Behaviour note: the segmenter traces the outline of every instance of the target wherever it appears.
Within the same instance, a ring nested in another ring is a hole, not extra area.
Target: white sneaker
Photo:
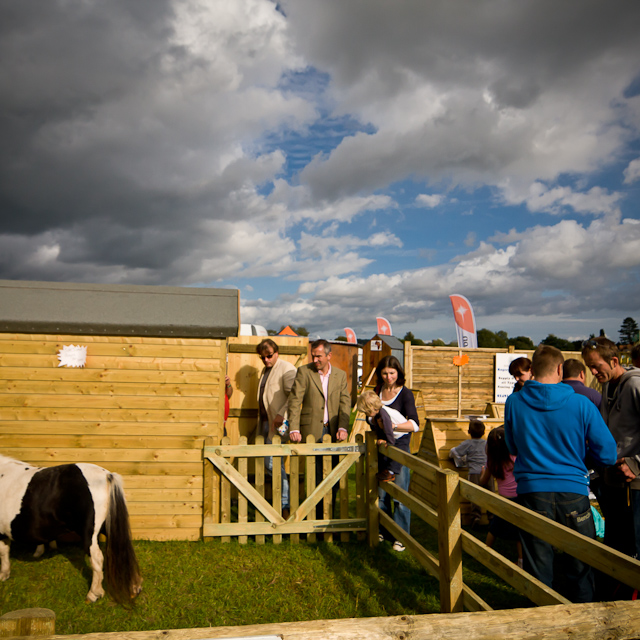
[[[393,545],[393,550],[399,552],[403,552],[405,549],[405,547],[400,541],[396,540]]]
[[[379,534],[379,542],[382,543],[385,541],[385,537],[381,534]]]

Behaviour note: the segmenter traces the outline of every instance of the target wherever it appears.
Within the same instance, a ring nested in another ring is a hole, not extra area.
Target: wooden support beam
[[[440,596],[441,612],[445,613],[462,611],[463,607],[462,592],[462,555],[461,532],[459,475],[446,469],[437,473],[438,519],[438,539],[440,570]]]

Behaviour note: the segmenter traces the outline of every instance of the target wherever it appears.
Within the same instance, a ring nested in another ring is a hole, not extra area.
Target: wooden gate
[[[281,542],[283,534],[289,534],[292,542],[299,542],[299,534],[307,534],[307,541],[315,541],[318,533],[324,534],[324,541],[332,542],[334,534],[339,533],[341,540],[348,540],[352,532],[364,537],[367,527],[365,495],[365,446],[361,436],[356,443],[332,443],[329,435],[319,444],[310,435],[305,443],[280,444],[280,438],[276,436],[271,444],[265,444],[262,437],[256,438],[256,444],[248,445],[246,437],[241,438],[239,445],[231,445],[228,437],[219,444],[214,442],[204,448],[205,466],[205,507],[203,533],[204,537],[221,537],[223,541],[229,541],[232,536],[238,536],[240,543],[246,543],[249,535],[255,536],[256,542],[264,544],[265,536],[272,536],[275,543]],[[281,505],[281,460],[289,457],[290,513],[287,518],[283,517]],[[272,478],[269,483],[265,472],[265,456],[273,456]],[[250,458],[254,459],[255,472],[251,477],[248,472]],[[316,485],[316,467],[322,465],[321,481]],[[322,519],[317,518],[316,507],[321,503]]]

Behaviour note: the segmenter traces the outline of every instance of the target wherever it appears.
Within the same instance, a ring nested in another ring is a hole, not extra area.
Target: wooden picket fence
[[[588,538],[463,479],[454,471],[445,469],[393,447],[386,447],[384,454],[410,468],[413,474],[433,487],[419,496],[386,482],[383,488],[438,532],[438,555],[433,555],[378,507],[377,450],[374,434],[367,432],[365,443],[360,435],[356,443],[330,443],[328,435],[323,443],[314,443],[311,437],[306,444],[246,444],[232,446],[225,441],[205,447],[204,453],[209,469],[205,472],[206,516],[204,536],[216,536],[227,542],[234,535],[243,543],[252,535],[258,543],[264,543],[267,535],[277,544],[286,533],[294,543],[300,542],[300,534],[307,534],[307,541],[315,541],[317,533],[323,533],[325,541],[332,542],[336,533],[345,542],[354,534],[367,537],[369,546],[377,546],[379,526],[383,526],[406,547],[428,572],[439,580],[441,611],[445,613],[466,611],[487,611],[492,608],[462,581],[463,552],[474,558],[537,605],[570,605],[569,601],[463,529],[461,525],[461,500],[466,499],[549,542],[557,548],[634,588],[640,589],[640,562]],[[280,489],[280,457],[290,458],[291,513],[287,521],[282,517]],[[274,454],[271,502],[266,497],[263,457]],[[352,467],[355,484],[355,514],[350,514],[348,472]],[[339,484],[336,510],[340,517],[333,518],[332,487]],[[322,458],[323,480],[316,486],[315,463]],[[323,519],[315,519],[317,503],[323,501]],[[237,507],[232,500],[232,487],[237,491]],[[255,465],[253,476],[248,473],[250,459]],[[331,456],[339,456],[339,463],[333,468]],[[300,489],[302,481],[306,496],[303,500]],[[425,496],[434,496],[431,505]]]
[[[302,534],[306,534],[308,541],[315,542],[317,534],[322,533],[326,542],[333,542],[334,534],[339,534],[341,541],[347,541],[354,532],[363,538],[367,529],[365,498],[364,442],[361,435],[356,443],[332,443],[328,434],[321,443],[316,443],[313,437],[309,436],[306,443],[281,444],[279,435],[274,437],[272,444],[264,444],[264,438],[257,436],[255,444],[248,444],[246,437],[240,437],[240,445],[231,445],[228,438],[223,438],[219,445],[214,441],[203,449],[205,460],[211,463],[205,467],[205,497],[203,535],[207,537],[219,537],[226,543],[233,536],[237,536],[240,543],[246,543],[251,534],[259,544],[265,543],[265,536],[271,536],[274,543],[281,543],[283,534],[289,534],[291,542],[298,543]],[[282,514],[281,501],[281,458],[288,459],[290,494],[290,514],[286,521]],[[269,483],[265,476],[265,456],[273,456],[272,477]],[[352,467],[355,484],[355,495],[350,495],[348,476]],[[322,464],[322,481],[316,486],[316,464]],[[316,506],[322,502],[322,519],[316,519]],[[338,486],[334,505],[334,485]],[[272,490],[269,502],[267,489]]]

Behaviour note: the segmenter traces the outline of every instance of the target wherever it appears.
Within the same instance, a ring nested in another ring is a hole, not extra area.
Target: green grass
[[[59,552],[48,552],[42,559],[34,560],[24,552],[12,555],[12,577],[0,586],[0,608],[2,613],[22,608],[45,607],[57,613],[56,632],[60,634],[252,624],[302,620],[431,613],[439,610],[437,581],[428,577],[408,554],[396,554],[385,544],[376,552],[363,543],[257,545],[213,542],[137,542],[135,546],[144,578],[143,591],[130,611],[105,598],[92,605],[84,602],[90,579],[90,572],[78,547],[62,546]]]
[[[11,548],[12,572],[9,580],[0,584],[0,614],[23,608],[44,607],[56,612],[56,633],[61,634],[244,625],[320,619],[425,614],[439,612],[439,585],[408,552],[395,553],[388,542],[372,549],[364,542],[301,544],[290,544],[286,538],[281,545],[230,542],[134,542],[144,580],[142,593],[128,611],[107,597],[93,604],[84,603],[91,577],[89,566],[78,546],[60,545],[60,551],[49,551],[36,561],[28,551]],[[499,609],[531,606],[530,601],[502,582],[476,561],[465,555],[463,563],[463,580],[493,607]],[[411,533],[424,547],[437,556],[437,537],[434,530],[414,516]],[[511,559],[515,559],[515,545],[497,540],[496,549]],[[349,475],[350,495],[355,496],[354,470]],[[471,532],[484,541],[487,528]]]
[[[43,558],[34,561],[26,551],[12,550],[12,577],[0,586],[0,613],[31,607],[48,607],[57,614],[56,631],[61,634],[237,625],[334,618],[425,614],[439,612],[439,589],[437,581],[426,573],[407,551],[400,554],[392,551],[388,542],[374,550],[355,540],[348,543],[289,544],[288,540],[279,545],[268,543],[264,545],[212,542],[135,542],[144,582],[143,591],[130,611],[117,605],[107,597],[94,604],[86,604],[84,600],[90,582],[90,570],[78,547],[63,544],[58,552],[47,552]],[[469,558],[465,558],[464,581],[496,608],[530,606],[530,602],[499,581],[485,569]],[[413,535],[435,554],[438,544],[434,531],[414,518]],[[504,550],[511,557],[511,549]]]

